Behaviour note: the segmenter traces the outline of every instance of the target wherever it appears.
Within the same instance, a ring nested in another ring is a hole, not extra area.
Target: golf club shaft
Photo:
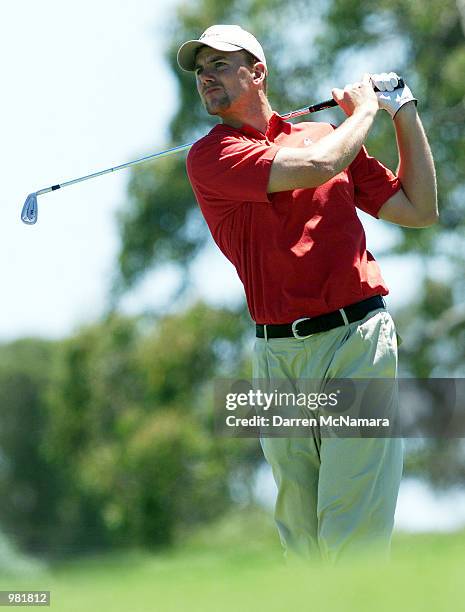
[[[309,107],[303,107],[303,108],[280,115],[285,120],[312,113],[321,111],[322,110],[333,107],[338,106],[338,103],[333,99],[329,99],[322,102],[316,104]],[[404,82],[402,78],[400,78],[397,87],[394,89],[404,88]],[[376,86],[372,89],[376,92],[380,91]]]
[[[136,165],[154,159],[163,157],[189,149],[194,143],[189,143],[177,146],[158,153],[153,154],[113,167],[71,180],[42,189],[36,192],[36,195],[40,195],[81,182]],[[305,107],[280,115],[285,120],[317,112],[329,108],[337,106],[337,102],[333,99],[329,99],[311,106]],[[397,88],[402,88],[404,84],[402,79],[400,79]],[[374,91],[379,91],[375,86]]]
[[[39,190],[28,195],[22,209],[21,216],[22,221],[30,226],[37,222],[38,214],[38,210],[37,197],[44,194],[75,184],[145,162],[154,159],[163,157],[189,149],[194,144],[193,142],[178,146],[122,164],[93,173]],[[329,108],[337,106],[337,102],[333,99],[329,99],[311,106],[301,108],[281,115],[281,118],[285,120],[317,112]],[[404,87],[403,79],[399,78],[398,84],[396,89]],[[379,91],[375,86],[374,91]]]
[[[189,144],[180,145],[164,151],[146,156],[129,162],[81,177],[74,179],[42,189],[36,192],[36,195],[41,195],[68,186],[106,174],[113,172],[148,161],[148,160],[162,157],[186,150],[191,147],[193,143],[187,143]]]
[[[191,142],[168,149],[164,151],[153,154],[113,167],[108,168],[100,171],[45,188],[39,190],[35,192],[37,196],[53,191],[81,182],[123,169],[154,159],[168,156],[172,154],[181,152],[189,149],[195,143]],[[284,119],[288,119],[319,111],[334,106],[338,104],[333,100],[328,100],[312,106],[303,108],[280,115]]]
[[[143,157],[114,167],[109,168],[58,184],[38,190],[35,195],[41,195],[81,182],[123,169],[145,162],[152,159],[163,157],[189,149],[194,142],[174,147],[170,149]],[[334,100],[328,100],[312,106],[303,108],[280,115],[284,119],[288,119],[316,112],[331,107],[338,105]]]

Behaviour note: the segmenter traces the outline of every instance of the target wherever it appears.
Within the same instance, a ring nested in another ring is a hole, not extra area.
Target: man
[[[408,227],[423,227],[435,223],[438,218],[434,164],[413,97],[408,87],[392,92],[399,81],[395,74],[365,75],[362,81],[331,93],[348,118],[337,128],[321,123],[288,124],[273,112],[266,95],[267,64],[263,49],[254,36],[235,25],[215,25],[206,30],[199,39],[182,44],[177,55],[181,69],[195,72],[198,92],[208,113],[223,121],[192,146],[187,161],[188,175],[204,217],[219,248],[234,265],[244,286],[250,314],[256,323],[257,337],[254,354],[254,379],[395,378],[397,369],[396,329],[381,297],[389,293],[373,256],[366,250],[364,230],[356,214],[356,206],[377,218]],[[400,439],[323,438],[315,427],[306,438],[261,438],[261,443],[279,490],[274,514],[284,548],[335,561],[369,544],[388,551],[402,469],[402,444]],[[397,176],[368,155],[363,145],[380,107],[392,115],[400,154]],[[374,93],[373,83],[383,92]]]

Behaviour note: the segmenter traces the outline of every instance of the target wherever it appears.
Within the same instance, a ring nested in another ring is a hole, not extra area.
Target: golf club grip
[[[338,106],[337,102],[333,99],[329,99],[311,106],[308,111],[312,113],[318,112],[327,108]],[[394,89],[400,89],[404,87],[404,82],[403,78],[399,78],[398,84]],[[380,91],[376,86],[373,88],[376,93]]]

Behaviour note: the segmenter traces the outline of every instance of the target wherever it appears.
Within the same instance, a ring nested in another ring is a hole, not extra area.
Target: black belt
[[[328,331],[334,328],[363,319],[370,311],[377,309],[386,307],[383,297],[378,295],[347,306],[342,309],[312,318],[306,317],[299,319],[289,324],[274,324],[266,325],[266,338],[281,338],[288,337],[303,338],[312,334]],[[261,338],[265,338],[265,325],[261,324],[256,324],[256,337]]]

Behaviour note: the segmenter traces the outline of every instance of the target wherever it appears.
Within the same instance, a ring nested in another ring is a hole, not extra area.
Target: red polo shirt
[[[323,137],[334,129],[330,124],[316,123],[290,124],[273,113],[265,135],[247,124],[238,129],[220,123],[193,145],[187,158],[187,171],[197,200],[215,241],[226,257],[233,263],[244,286],[249,310],[254,322],[265,324],[289,323],[298,318],[323,314],[378,294],[386,295],[388,291],[376,262],[366,248],[364,229],[356,213],[356,206],[376,218],[380,208],[401,186],[399,180],[377,160],[369,156],[364,147],[347,169],[319,187],[267,194],[268,179],[273,159],[279,147],[302,147]]]

